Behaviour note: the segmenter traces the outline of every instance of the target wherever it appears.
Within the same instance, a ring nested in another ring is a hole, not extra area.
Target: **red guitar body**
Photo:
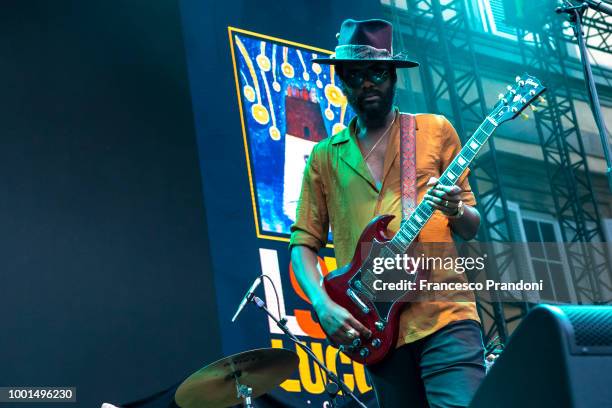
[[[371,273],[371,264],[372,260],[392,237],[386,236],[387,226],[394,217],[393,215],[382,215],[373,219],[364,230],[361,235],[351,262],[329,274],[324,279],[324,288],[332,300],[346,309],[359,321],[373,333],[370,339],[361,338],[357,339],[352,346],[344,350],[345,354],[354,360],[367,365],[374,364],[381,361],[395,346],[397,341],[399,328],[399,314],[404,303],[409,300],[405,297],[394,302],[375,302],[367,296],[360,279]],[[412,277],[417,279],[423,277],[426,271],[420,270]]]

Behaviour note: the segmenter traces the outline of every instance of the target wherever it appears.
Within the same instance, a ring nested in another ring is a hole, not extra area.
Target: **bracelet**
[[[453,219],[457,219],[462,217],[464,214],[465,209],[463,201],[459,201],[457,211],[457,213],[453,215],[447,215],[447,218]]]

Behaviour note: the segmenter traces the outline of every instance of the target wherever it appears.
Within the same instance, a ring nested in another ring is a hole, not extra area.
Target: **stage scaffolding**
[[[612,17],[607,16],[601,12],[590,9],[586,11],[583,20],[583,28],[585,36],[585,42],[590,49],[612,54]],[[576,41],[571,30],[563,30],[563,40],[570,43],[575,44]]]
[[[593,304],[610,303],[611,299],[604,296],[610,292],[610,277],[607,272],[609,259],[604,246],[588,244],[605,241],[599,210],[594,194],[589,168],[574,104],[572,92],[568,84],[570,80],[566,63],[568,56],[566,44],[567,36],[563,35],[559,19],[550,19],[540,32],[530,33],[522,30],[518,30],[518,41],[523,63],[534,71],[547,86],[546,102],[535,114],[536,126],[555,207],[555,212],[566,247],[566,254],[578,303]],[[590,18],[590,24],[594,24],[594,20]]]
[[[554,38],[536,36],[536,44],[526,44],[523,36],[516,44],[516,54],[523,57],[523,65],[542,80],[549,89],[547,97],[548,102],[536,114],[536,122],[556,210],[565,242],[572,242],[570,260],[573,280],[581,303],[606,303],[611,299],[602,299],[599,288],[609,283],[609,277],[604,276],[606,253],[592,254],[592,249],[586,243],[598,240],[604,241],[599,214],[592,190],[592,185],[565,69],[555,69],[552,65],[559,64],[563,67],[562,56],[551,51],[563,49],[562,43],[571,40],[565,32]],[[384,7],[396,29],[396,44],[421,62],[420,72],[425,104],[428,112],[445,114],[451,120],[463,141],[467,140],[488,112],[469,17],[475,14],[465,0],[411,0],[398,7],[391,2]],[[513,229],[499,169],[494,137],[489,140],[489,147],[471,167],[470,183],[477,197],[482,220],[478,240],[486,242],[511,242],[519,240]],[[486,340],[498,337],[503,341],[507,340],[509,323],[522,319],[532,305],[521,298],[512,304],[501,305],[492,294],[488,299],[481,297],[477,299],[478,312],[485,326]],[[486,279],[508,280],[509,271],[521,267],[515,263],[512,249],[502,249],[487,261]],[[590,46],[600,51],[609,51],[610,24],[597,12],[588,18]],[[500,249],[514,246],[501,244]],[[407,48],[405,44],[419,44]]]

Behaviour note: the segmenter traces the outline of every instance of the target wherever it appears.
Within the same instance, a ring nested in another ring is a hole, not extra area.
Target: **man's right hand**
[[[337,345],[350,345],[354,339],[360,336],[367,339],[371,336],[371,331],[364,326],[356,319],[352,316],[350,312],[330,299],[325,299],[313,305],[321,325],[324,331],[332,342]]]
[[[337,345],[351,345],[354,339],[360,336],[367,338],[371,335],[371,332],[352,316],[350,312],[333,301],[327,294],[321,284],[322,275],[318,268],[318,263],[317,253],[309,247],[302,245],[297,245],[292,248],[291,257],[292,264],[295,275],[301,287],[311,301],[319,319],[320,324],[330,340]]]

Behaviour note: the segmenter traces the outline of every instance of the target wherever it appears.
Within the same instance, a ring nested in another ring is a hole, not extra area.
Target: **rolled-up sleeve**
[[[329,227],[329,221],[322,176],[321,175],[315,147],[307,162],[304,173],[300,197],[297,208],[296,221],[291,227],[291,236],[289,246],[290,250],[293,246],[300,245],[305,245],[317,252],[326,245]]]
[[[461,150],[462,146],[458,134],[450,122],[445,117],[441,134],[442,140],[441,139],[440,166],[440,171],[443,172],[451,163]],[[457,184],[463,191],[461,195],[461,199],[466,205],[475,206],[476,204],[476,200],[468,180],[468,176],[470,172],[469,168],[467,168],[458,180]]]

